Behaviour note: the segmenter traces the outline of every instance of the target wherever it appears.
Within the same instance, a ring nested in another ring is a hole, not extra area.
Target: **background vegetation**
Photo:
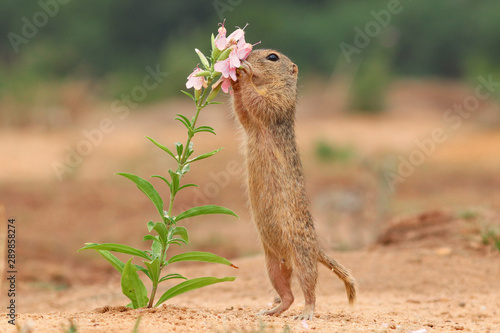
[[[207,37],[225,17],[228,30],[248,22],[247,40],[251,42],[263,41],[259,47],[270,47],[278,49],[289,55],[300,67],[302,77],[317,76],[328,78],[340,67],[360,67],[359,75],[365,76],[358,88],[359,93],[367,92],[366,85],[373,87],[373,80],[382,77],[381,88],[390,76],[435,76],[466,79],[475,78],[479,72],[500,73],[500,21],[498,17],[500,2],[493,0],[400,1],[401,13],[392,15],[389,27],[382,27],[381,32],[358,54],[353,55],[353,62],[347,64],[339,46],[343,42],[353,45],[357,27],[364,31],[367,23],[375,20],[371,12],[385,10],[393,0],[322,1],[288,0],[265,1],[261,0],[170,1],[162,0],[151,0],[146,3],[138,0],[106,1],[89,0],[83,1],[42,0],[38,1],[4,1],[0,15],[0,101],[3,109],[14,112],[13,105],[24,104],[28,109],[36,98],[40,102],[40,90],[55,104],[62,85],[70,81],[84,81],[100,98],[115,98],[128,91],[144,78],[146,65],[153,67],[159,64],[162,70],[169,73],[168,83],[148,94],[149,101],[165,97],[181,88],[191,65],[198,60],[192,45],[208,50]],[[58,6],[56,14],[47,21],[27,43],[20,44],[16,53],[9,38],[11,32],[22,36],[23,26],[47,6]],[[361,109],[382,108],[384,103],[376,98],[367,105],[354,105]]]

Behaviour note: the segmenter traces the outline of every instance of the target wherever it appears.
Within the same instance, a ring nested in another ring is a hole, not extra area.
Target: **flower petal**
[[[230,76],[230,62],[229,58],[226,59],[222,61],[218,61],[214,66],[214,69],[218,72],[222,73],[223,77],[227,78],[228,77]]]
[[[231,85],[231,80],[228,78],[227,78],[223,80],[222,83],[221,90],[222,88],[223,92],[228,93],[229,89]]]
[[[230,67],[233,68],[237,68],[241,66],[240,60],[238,56],[237,51],[238,50],[234,49],[230,52],[229,59]]]
[[[239,28],[236,30],[227,37],[228,43],[235,43],[239,41],[244,35],[244,30],[240,28]]]

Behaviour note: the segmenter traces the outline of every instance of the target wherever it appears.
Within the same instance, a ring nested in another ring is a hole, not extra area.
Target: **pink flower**
[[[234,91],[230,90],[231,84],[231,78],[224,78],[223,76],[215,83],[214,84],[212,88],[214,90],[220,84],[221,84],[221,88],[224,93],[228,93],[233,94],[233,92]]]
[[[221,25],[221,26],[218,30],[218,34],[215,39],[215,44],[218,49],[222,51],[225,49],[226,49],[227,42],[226,35],[227,31],[224,26],[225,20],[224,21]]]
[[[240,28],[239,28],[236,30],[227,37],[228,43],[229,44],[236,44],[244,35],[244,30]]]
[[[193,87],[194,87],[195,90],[200,90],[202,87],[207,88],[207,82],[204,76],[195,76],[197,73],[203,71],[198,67],[194,69],[194,71],[187,77],[188,81],[186,83],[186,88],[189,89]]]
[[[240,60],[238,56],[238,52],[236,48],[232,48],[234,49],[230,52],[229,57],[230,67],[233,68],[237,68],[241,66],[241,64]]]
[[[221,72],[223,77],[226,78],[232,77],[233,81],[236,81],[236,68],[238,67],[231,66],[230,58],[228,58],[222,61],[218,61],[214,66],[214,69],[219,72]],[[232,50],[231,53],[233,52]]]
[[[237,53],[238,59],[242,60],[246,60],[246,59],[251,51],[253,46],[250,44],[245,42],[244,36],[242,36],[242,38],[238,41],[237,46]]]

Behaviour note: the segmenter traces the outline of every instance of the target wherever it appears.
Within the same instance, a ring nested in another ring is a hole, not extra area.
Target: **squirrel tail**
[[[356,283],[354,279],[347,269],[341,265],[335,260],[331,258],[322,250],[320,250],[319,257],[319,262],[323,264],[340,278],[344,282],[348,299],[349,299],[349,304],[353,305],[356,300],[357,294],[357,287]]]

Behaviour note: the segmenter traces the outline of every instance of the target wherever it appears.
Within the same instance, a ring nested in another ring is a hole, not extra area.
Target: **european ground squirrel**
[[[319,261],[331,270],[345,283],[348,298],[351,305],[356,299],[356,287],[355,280],[345,268],[332,259],[319,247],[317,237],[309,207],[300,157],[296,143],[294,126],[296,106],[298,67],[286,56],[274,50],[260,49],[251,52],[248,58],[237,72],[237,81],[233,83],[233,107],[237,118],[246,132],[246,162],[248,177],[248,190],[252,215],[260,235],[264,250],[269,277],[281,300],[275,308],[258,313],[264,315],[278,315],[288,309],[294,300],[291,288],[291,272],[295,270],[305,297],[305,307],[297,319],[313,319],[315,303],[315,289],[317,282],[317,262]]]

